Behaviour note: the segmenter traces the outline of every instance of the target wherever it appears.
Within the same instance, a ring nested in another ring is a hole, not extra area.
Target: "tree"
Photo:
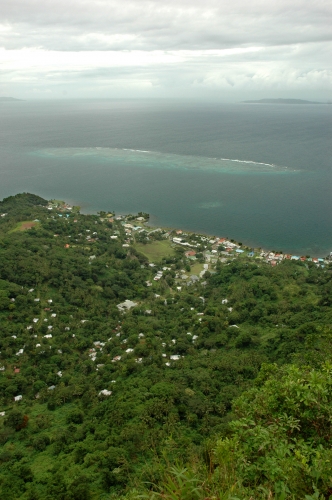
[[[12,428],[18,431],[26,427],[28,423],[29,417],[23,413],[23,412],[18,409],[13,409],[9,414],[5,422],[7,426]]]
[[[318,369],[289,365],[279,368],[275,365],[264,365],[258,379],[258,387],[253,388],[238,398],[234,404],[234,411],[238,418],[229,425],[233,432],[231,437],[218,441],[215,451],[216,462],[220,468],[228,469],[230,477],[234,474],[241,480],[242,484],[253,487],[258,484],[273,489],[278,483],[283,490],[296,498],[302,498],[317,491],[327,498],[331,491],[331,455],[330,440],[332,404],[332,365],[326,362]]]

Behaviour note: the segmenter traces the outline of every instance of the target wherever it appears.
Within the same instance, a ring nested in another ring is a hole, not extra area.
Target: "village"
[[[227,238],[198,234],[177,229],[154,228],[148,225],[149,214],[142,216],[128,215],[118,215],[101,212],[100,222],[115,224],[115,228],[109,238],[114,240],[123,239],[122,247],[127,249],[131,245],[137,245],[144,252],[144,246],[154,245],[161,240],[167,241],[170,248],[182,247],[186,250],[185,255],[191,264],[198,262],[204,265],[198,274],[192,274],[189,283],[203,277],[206,271],[212,271],[217,262],[225,263],[234,258],[245,257],[265,262],[274,267],[283,260],[288,260],[306,262],[312,262],[318,266],[323,267],[332,260],[332,251],[327,258],[294,255],[287,253],[270,251],[261,249],[250,248]],[[73,211],[77,212],[78,207],[73,207],[63,202],[56,202],[52,200],[47,207],[49,211],[57,211],[57,216],[69,218]],[[86,240],[91,243],[98,240],[96,231],[87,230]],[[163,271],[167,271],[167,268],[158,270],[153,280],[157,281],[162,277]],[[182,269],[182,274],[177,274],[176,279],[187,280],[186,271]],[[167,255],[167,246],[163,252]],[[152,263],[150,267],[155,267]],[[123,231],[119,231],[120,227]]]

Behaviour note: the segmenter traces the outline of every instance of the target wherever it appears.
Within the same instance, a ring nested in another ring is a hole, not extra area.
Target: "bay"
[[[151,214],[153,224],[179,228],[232,238],[249,245],[307,255],[324,256],[332,250],[331,105],[266,105],[201,103],[185,101],[119,100],[35,101],[0,103],[0,198],[19,192],[32,192],[47,198],[63,199],[82,206],[82,211],[114,210],[118,213],[146,211]]]

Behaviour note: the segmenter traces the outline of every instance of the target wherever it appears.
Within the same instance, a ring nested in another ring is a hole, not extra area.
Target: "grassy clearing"
[[[196,262],[195,262],[193,266],[191,268],[191,274],[200,276],[199,275],[199,273],[204,270],[203,264]]]
[[[8,232],[11,233],[19,231],[24,231],[30,229],[39,225],[39,222],[31,221],[22,221],[18,223],[17,224],[13,229]]]
[[[159,241],[155,241],[151,243],[145,245],[141,243],[135,244],[135,248],[144,255],[151,261],[159,261],[163,258],[175,255],[175,252],[171,245],[169,240],[161,240]]]

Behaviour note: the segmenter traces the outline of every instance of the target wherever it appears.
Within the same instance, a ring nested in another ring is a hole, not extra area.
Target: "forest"
[[[0,493],[6,500],[105,500],[162,499],[175,500],[332,499],[332,264],[283,260],[274,267],[257,258],[233,253],[212,265],[203,277],[185,285],[179,275],[190,272],[196,262],[187,257],[183,246],[172,244],[170,252],[153,261],[142,250],[147,242],[166,242],[170,232],[144,230],[128,232],[125,222],[148,218],[148,214],[118,218],[112,211],[89,215],[80,214],[79,208],[45,200],[26,192],[0,201]],[[204,247],[198,256],[204,260]]]

